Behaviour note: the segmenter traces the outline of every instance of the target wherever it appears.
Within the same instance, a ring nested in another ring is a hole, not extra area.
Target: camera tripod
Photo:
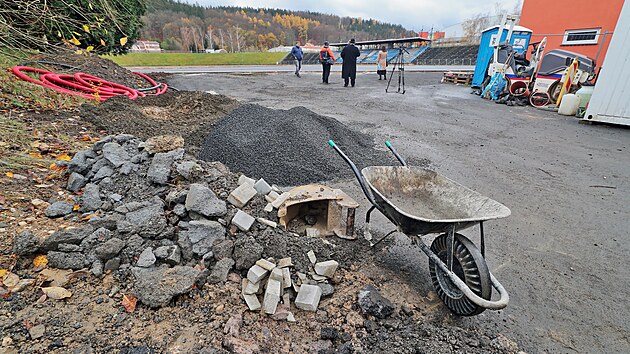
[[[394,72],[398,69],[398,86],[397,93],[404,94],[405,92],[404,69],[404,53],[410,54],[403,46],[398,48],[399,51],[393,59],[394,63],[388,82],[385,92],[389,94],[389,89]]]

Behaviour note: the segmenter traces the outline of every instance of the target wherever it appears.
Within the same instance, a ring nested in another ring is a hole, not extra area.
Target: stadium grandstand
[[[476,60],[478,49],[478,45],[464,44],[448,42],[442,44],[441,41],[433,42],[425,37],[410,37],[412,38],[390,39],[355,42],[355,44],[360,50],[361,54],[357,59],[357,64],[376,64],[378,52],[381,46],[386,46],[388,52],[387,57],[388,62],[392,62],[395,58],[399,51],[399,48],[404,47],[407,52],[404,55],[404,62],[408,64],[423,65],[474,65]],[[304,52],[303,64],[319,64],[319,52]],[[348,43],[333,43],[329,45],[334,48],[333,52],[337,63],[342,63],[342,59],[339,54],[342,48]],[[279,64],[293,64],[293,58],[289,53]]]

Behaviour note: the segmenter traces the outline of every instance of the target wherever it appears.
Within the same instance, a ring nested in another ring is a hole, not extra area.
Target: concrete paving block
[[[290,322],[296,322],[296,320],[292,312],[289,312],[287,316],[287,321]]]
[[[300,309],[313,312],[317,311],[322,292],[321,288],[315,285],[302,284],[295,301],[295,306]]]
[[[230,193],[227,200],[229,202],[238,208],[241,208],[247,204],[257,193],[253,186],[248,183],[243,183]]]
[[[282,193],[282,191],[280,187],[274,184],[273,183],[271,187],[274,192],[278,193]]]
[[[247,278],[250,282],[254,283],[258,283],[268,274],[268,270],[267,270],[263,268],[258,265],[253,265],[249,270],[247,274]]]
[[[257,218],[256,220],[260,223],[271,227],[273,228],[277,228],[277,223],[267,219],[263,218]]]
[[[324,282],[328,280],[328,278],[324,276],[316,275],[318,274],[314,274],[310,276],[317,282]]]
[[[270,203],[269,203],[265,206],[264,211],[267,212],[272,212],[273,210],[274,209],[272,204]]]
[[[277,199],[280,195],[276,192],[275,191],[271,191],[270,193],[265,196],[265,199],[270,203],[271,203]]]
[[[243,295],[243,297],[250,311],[255,311],[260,309],[261,305],[256,295]]]
[[[312,264],[315,264],[317,261],[316,257],[313,251],[311,249],[308,253],[307,251],[307,256]]]
[[[281,282],[283,281],[283,274],[282,269],[278,268],[274,268],[271,272],[269,278]]]
[[[279,268],[277,269],[281,269],[283,277],[283,288],[290,288],[292,285],[291,276],[289,268]]]
[[[290,294],[287,292],[283,294],[282,299],[283,303],[287,305],[287,306],[290,305]]]
[[[276,199],[272,202],[273,207],[277,209],[278,208],[283,204],[290,195],[290,193],[286,192],[282,194]]]
[[[243,295],[253,295],[258,293],[260,289],[260,280],[258,283],[254,283],[250,281],[246,278],[243,279],[242,291]]]
[[[239,186],[246,183],[252,185],[252,186],[254,185],[256,181],[255,180],[244,175],[241,175],[238,180],[238,184]]]
[[[333,260],[329,260],[329,261],[320,262],[315,264],[314,269],[317,274],[323,276],[330,278],[332,278],[339,264],[337,261]]]
[[[299,272],[297,274],[299,279],[302,281],[305,281],[307,278],[306,274]]]
[[[294,289],[295,293],[299,293],[300,287],[300,285],[299,285],[294,282],[292,285],[293,287],[293,291]]]
[[[231,223],[236,226],[242,231],[246,232],[250,229],[253,224],[255,220],[253,217],[246,213],[241,210],[238,210],[234,217],[232,219]]]
[[[320,232],[318,229],[314,228],[307,228],[305,229],[306,233],[306,236],[309,237],[315,238],[320,236]]]
[[[266,288],[262,306],[265,313],[270,314],[274,314],[281,297],[281,282],[270,278],[267,283],[267,287]]]
[[[276,266],[275,264],[265,259],[258,259],[260,260],[256,261],[256,265],[257,265],[269,271],[273,270]]]
[[[280,268],[290,267],[293,266],[292,262],[291,257],[286,257],[288,258],[283,258],[278,261],[277,267]]]
[[[265,195],[269,194],[272,190],[271,186],[262,178],[254,183],[254,187],[258,194]]]

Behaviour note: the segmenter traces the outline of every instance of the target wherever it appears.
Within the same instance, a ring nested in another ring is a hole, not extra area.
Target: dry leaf
[[[73,206],[73,211],[78,211],[80,209],[80,205],[76,204]]]
[[[36,267],[46,266],[48,264],[48,260],[46,256],[44,255],[37,255],[33,260],[33,265]]]
[[[39,153],[33,152],[29,152],[29,155],[36,158],[41,159],[43,158],[41,154]]]
[[[55,185],[51,184],[38,184],[36,185],[35,186],[35,187],[40,188],[49,188]]]
[[[92,214],[89,214],[81,219],[83,221],[87,221],[91,219],[92,217],[99,216],[99,214],[95,214],[96,213]]]
[[[57,165],[54,163],[49,166],[49,167],[51,170],[58,171],[64,170],[68,167],[64,166],[61,166]]]
[[[133,295],[129,294],[130,295],[123,295],[123,298],[121,303],[122,305],[126,310],[126,311],[131,313],[135,310],[137,302],[137,297],[136,299]]]
[[[13,172],[6,172],[5,175],[10,178],[13,178],[14,176]]]
[[[17,275],[11,272],[7,272],[4,276],[2,281],[4,285],[8,288],[12,288],[14,287],[19,283],[20,279]]]
[[[48,287],[42,288],[42,290],[46,296],[52,299],[58,300],[70,297],[72,296],[72,293],[64,288],[60,287],[52,286],[54,287]]]
[[[12,293],[15,293],[23,291],[26,287],[31,285],[34,284],[35,280],[33,279],[23,279],[14,287],[11,290]]]
[[[66,154],[62,154],[58,156],[57,157],[58,160],[66,161],[70,161],[71,159],[72,158],[68,155]]]
[[[34,325],[30,320],[26,319],[22,322],[22,323],[27,330],[31,329]]]
[[[121,38],[120,39],[120,45],[123,46],[127,43],[128,38],[127,37],[123,37]]]
[[[0,278],[4,278],[4,277],[7,273],[8,271],[5,269],[0,269]]]
[[[83,27],[84,31],[88,33],[90,33],[90,30],[88,25],[84,24]]]
[[[5,204],[6,202],[6,198],[4,196],[0,195],[0,204]]]
[[[50,281],[50,286],[63,286],[68,283],[70,274],[73,272],[69,270],[54,269],[48,268],[40,272],[39,274],[44,277],[44,281]]]
[[[79,40],[73,36],[72,39],[68,40],[75,45],[77,45],[77,46],[81,44]]]

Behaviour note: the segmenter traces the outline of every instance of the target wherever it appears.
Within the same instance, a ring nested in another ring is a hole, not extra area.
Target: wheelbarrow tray
[[[483,221],[507,217],[511,214],[510,210],[502,204],[480,194],[430,170],[417,167],[395,166],[372,166],[364,168],[361,172],[373,194],[376,202],[381,208],[389,219],[398,226],[402,233],[420,235],[447,232],[452,225],[456,231],[465,229]]]

